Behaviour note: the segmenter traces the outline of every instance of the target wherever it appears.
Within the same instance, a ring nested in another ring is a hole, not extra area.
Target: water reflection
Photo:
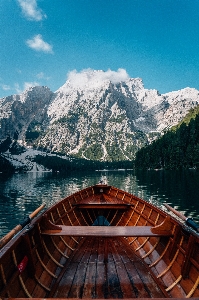
[[[187,216],[193,217],[194,219],[199,221],[199,203],[198,194],[199,176],[199,172],[194,170],[172,171],[165,171],[149,171],[145,172],[139,171],[136,172],[136,177],[138,181],[138,186],[144,185],[146,188],[146,198],[151,199],[152,202],[156,203],[160,203],[166,202],[180,211]]]
[[[105,176],[109,184],[125,190],[151,202],[156,205],[163,207],[161,203],[165,202],[178,209],[186,215],[194,217],[194,219],[199,221],[198,211],[199,212],[198,194],[199,172],[195,171],[143,171],[104,171],[88,173],[72,174],[63,176],[59,174],[31,172],[24,174],[14,174],[13,176],[6,178],[0,173],[0,237],[4,235],[15,226],[23,221],[23,219],[43,203],[46,203],[47,207],[70,194],[88,186],[98,183],[101,177]]]

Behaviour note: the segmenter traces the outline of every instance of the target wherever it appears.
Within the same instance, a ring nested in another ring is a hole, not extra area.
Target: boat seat
[[[72,236],[89,237],[89,236],[110,237],[153,237],[168,236],[172,236],[172,224],[169,217],[165,218],[165,220],[159,225],[154,227],[150,226],[74,226],[56,225],[46,218],[43,228],[44,229],[40,232],[44,235]]]

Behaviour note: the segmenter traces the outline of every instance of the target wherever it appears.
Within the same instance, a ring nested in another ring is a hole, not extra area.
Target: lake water
[[[63,175],[59,174],[32,172],[22,174],[18,173],[6,178],[4,174],[0,174],[0,238],[17,225],[23,221],[26,216],[27,216],[43,203],[46,203],[46,207],[70,194],[88,186],[98,183],[102,176],[106,177],[108,184],[112,185],[136,195],[156,205],[163,207],[162,203],[166,202],[187,216],[192,217],[199,223],[199,171],[195,170],[177,171],[129,171],[95,171],[91,173],[75,173],[68,175]]]

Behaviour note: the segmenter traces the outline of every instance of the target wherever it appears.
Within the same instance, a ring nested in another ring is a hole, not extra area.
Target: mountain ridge
[[[8,135],[13,136],[17,131],[18,135],[18,142],[24,146],[33,146],[38,149],[45,149],[50,151],[63,153],[81,158],[104,161],[125,160],[133,160],[138,150],[152,141],[164,131],[180,122],[190,109],[196,107],[199,103],[199,91],[193,88],[188,88],[164,94],[160,94],[156,89],[145,89],[141,78],[126,78],[123,73],[125,80],[121,82],[117,74],[100,71],[87,70],[83,75],[75,73],[54,93],[47,87],[32,87],[20,95],[14,95],[0,99],[0,137],[1,141]]]
[[[163,169],[188,169],[195,170],[199,168],[199,105],[195,109],[191,109],[189,112],[178,125],[174,126],[158,139],[154,141],[149,145],[145,146],[136,153],[136,157],[134,163],[135,168],[152,170],[154,169],[158,170]]]

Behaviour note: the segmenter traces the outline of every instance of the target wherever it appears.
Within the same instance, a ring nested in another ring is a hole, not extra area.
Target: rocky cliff
[[[16,95],[0,99],[0,140],[5,139],[8,134],[12,136],[17,133],[18,139],[23,145],[32,144],[39,148],[44,148],[54,152],[60,152],[89,159],[106,160],[126,160],[133,159],[136,152],[139,148],[148,143],[167,129],[181,121],[188,111],[199,104],[199,92],[195,89],[189,88],[165,94],[161,94],[156,90],[145,89],[141,78],[129,78],[124,81],[120,81],[117,79],[111,80],[103,76],[104,72],[87,70],[84,75],[84,80],[69,80],[53,94],[47,87],[35,87],[27,90],[21,95]]]
[[[24,143],[26,138],[26,134],[29,126],[33,123],[37,123],[43,126],[48,119],[47,111],[48,107],[54,96],[54,92],[51,92],[49,88],[37,86],[30,88],[20,95],[14,95],[0,99],[0,140],[5,139],[7,135],[13,136],[17,134],[19,140]]]

